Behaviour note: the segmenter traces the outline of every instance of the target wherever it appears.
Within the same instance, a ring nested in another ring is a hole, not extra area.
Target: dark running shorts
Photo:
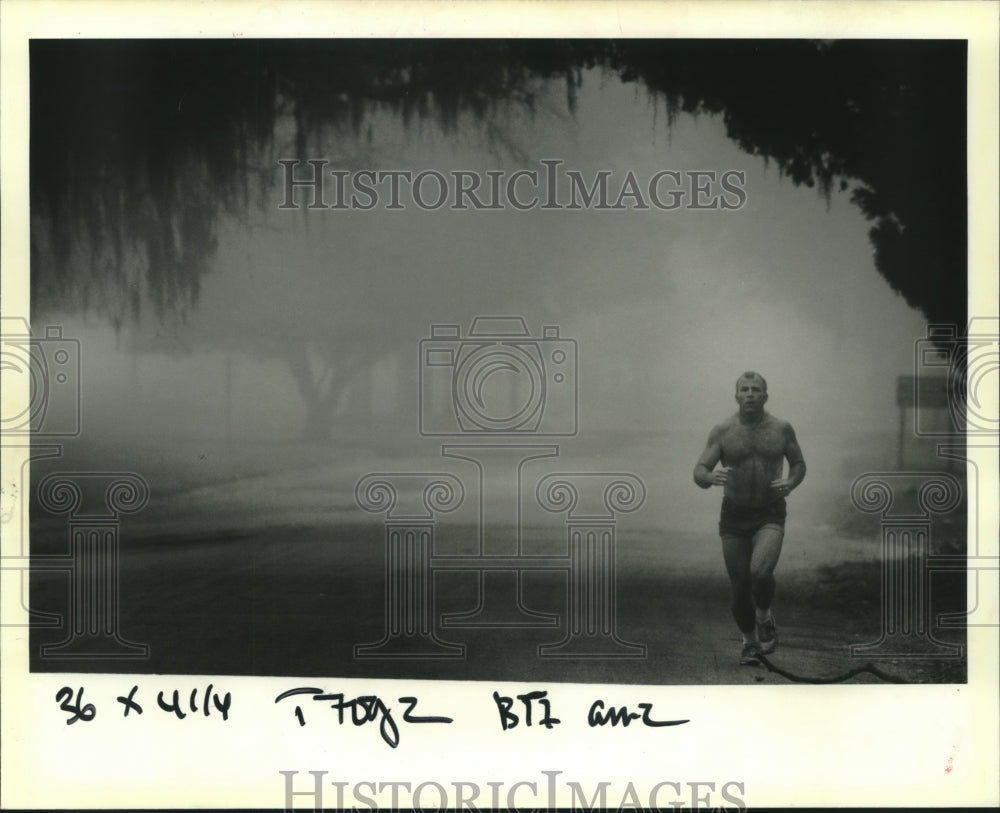
[[[753,537],[764,525],[776,525],[784,529],[787,510],[785,499],[780,499],[763,507],[748,507],[740,506],[731,501],[728,497],[723,497],[719,526],[720,536]]]

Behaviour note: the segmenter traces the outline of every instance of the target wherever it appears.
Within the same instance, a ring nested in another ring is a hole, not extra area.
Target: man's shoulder
[[[794,431],[790,422],[782,418],[769,413],[767,415],[768,425],[777,431],[784,433],[794,432]]]
[[[729,416],[714,426],[712,430],[712,435],[719,436],[723,435],[732,428],[740,426],[738,413]]]

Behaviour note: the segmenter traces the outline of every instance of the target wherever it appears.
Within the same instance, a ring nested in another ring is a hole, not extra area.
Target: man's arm
[[[806,473],[806,466],[803,454],[796,437],[794,430],[790,424],[786,424],[783,430],[785,437],[785,457],[789,464],[789,470],[788,477],[771,482],[772,487],[776,489],[780,495],[784,496],[788,494],[802,482]]]
[[[707,444],[694,469],[694,482],[702,488],[706,489],[714,485],[724,486],[728,476],[729,468],[724,467],[716,471],[712,471],[722,458],[722,448],[721,441],[724,429],[721,425],[713,428],[710,434]]]

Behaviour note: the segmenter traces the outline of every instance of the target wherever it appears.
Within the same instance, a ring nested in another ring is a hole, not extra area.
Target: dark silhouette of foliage
[[[708,43],[694,41],[626,43],[611,61],[624,79],[637,79],[666,98],[669,112],[722,113],[730,137],[745,151],[772,161],[797,184],[816,186],[828,196],[835,183],[852,190],[852,198],[872,225],[870,232],[877,267],[892,287],[932,321],[966,324],[966,47],[964,42],[860,41],[817,42],[744,40]]]
[[[795,183],[816,186],[828,196],[835,184],[847,189],[868,220],[877,268],[891,286],[932,321],[966,323],[966,49],[959,41],[762,41],[758,40],[552,41],[535,40],[361,41],[35,41],[31,45],[32,296],[36,303],[89,304],[101,310],[117,325],[138,317],[147,298],[158,315],[183,313],[197,302],[200,281],[210,266],[220,216],[243,213],[262,199],[276,168],[273,152],[281,122],[290,121],[299,155],[307,155],[311,140],[329,127],[361,136],[373,110],[389,110],[408,123],[432,119],[447,132],[457,128],[463,115],[483,123],[513,106],[534,109],[539,80],[563,79],[571,112],[583,70],[598,66],[664,100],[671,117],[681,112],[722,114],[729,135],[747,152],[772,162]]]

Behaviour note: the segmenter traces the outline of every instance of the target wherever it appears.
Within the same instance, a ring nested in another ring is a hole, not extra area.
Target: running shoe
[[[743,645],[740,660],[740,665],[751,665],[755,666],[760,664],[758,646],[754,643],[750,642]]]
[[[773,616],[763,623],[757,622],[756,629],[761,654],[769,654],[774,651],[778,643],[777,639],[776,626]]]

